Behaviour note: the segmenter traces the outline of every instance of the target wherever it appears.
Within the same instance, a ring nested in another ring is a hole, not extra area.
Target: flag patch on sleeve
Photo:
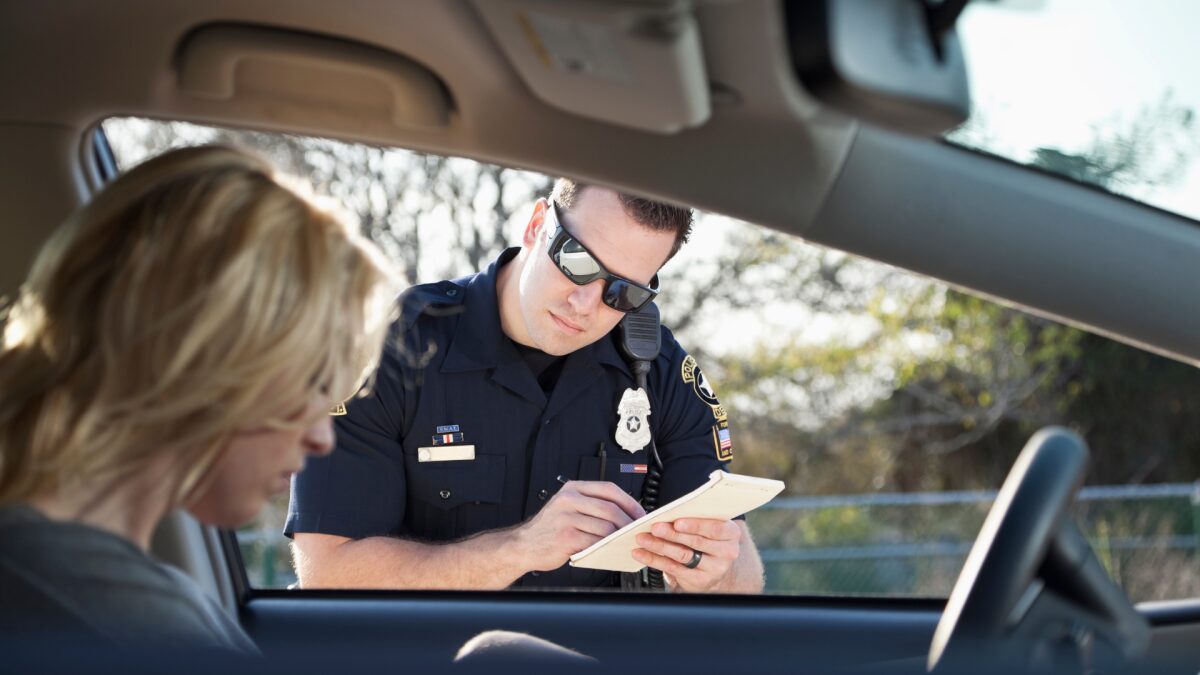
[[[728,461],[732,459],[732,442],[727,422],[720,422],[713,426],[714,451],[719,461]]]

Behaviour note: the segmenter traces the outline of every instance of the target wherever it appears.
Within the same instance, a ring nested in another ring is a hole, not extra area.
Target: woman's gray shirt
[[[238,624],[186,574],[155,560],[128,541],[111,533],[78,523],[54,521],[26,504],[0,505],[0,632],[17,633],[50,631],[81,634],[124,645],[147,643],[216,648],[257,655],[257,648]]]

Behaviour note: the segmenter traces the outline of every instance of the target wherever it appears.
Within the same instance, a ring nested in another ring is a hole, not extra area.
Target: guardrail
[[[944,595],[958,573],[996,491],[921,492],[779,497],[748,516],[768,572],[768,591],[789,593],[860,593],[894,595]],[[1173,597],[1169,583],[1200,585],[1200,484],[1194,483],[1084,487],[1074,503],[1081,529],[1118,583],[1125,583],[1138,601]],[[252,583],[261,587],[284,587],[294,581],[286,540],[275,523],[237,533]],[[1158,590],[1132,592],[1141,585]],[[1163,579],[1141,579],[1149,574]]]
[[[886,493],[778,498],[748,516],[768,572],[768,590],[775,592],[945,596],[962,565],[997,491],[953,491],[934,493]],[[1080,489],[1073,508],[1082,531],[1112,576],[1138,600],[1184,597],[1200,586],[1200,482],[1150,485],[1093,486]]]
[[[941,492],[907,493],[878,493],[824,496],[803,496],[775,498],[759,510],[795,510],[852,506],[925,506],[993,502],[999,491],[947,491]],[[1108,486],[1092,486],[1081,488],[1076,497],[1076,502],[1087,502],[1100,500],[1190,498],[1195,504],[1200,498],[1200,482],[1168,484]]]

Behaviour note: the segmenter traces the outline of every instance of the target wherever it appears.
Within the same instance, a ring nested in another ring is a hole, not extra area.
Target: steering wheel
[[[1079,436],[1063,427],[1048,427],[1037,432],[1025,446],[1001,488],[959,575],[936,629],[928,658],[928,668],[976,669],[983,658],[981,650],[1013,645],[1010,638],[1020,633],[1022,622],[1032,640],[1042,642],[1080,640],[1080,626],[1116,647],[1119,657],[1130,658],[1144,650],[1149,638],[1149,626],[1110,579],[1066,513],[1083,478],[1088,458],[1087,446]]]

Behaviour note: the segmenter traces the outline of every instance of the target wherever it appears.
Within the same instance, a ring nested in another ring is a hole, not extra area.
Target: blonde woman
[[[0,628],[76,630],[122,644],[147,640],[255,651],[241,628],[181,572],[152,560],[147,551],[154,526],[173,508],[184,508],[204,523],[233,528],[249,519],[304,466],[306,456],[327,454],[334,445],[328,409],[356,392],[376,364],[394,301],[394,286],[376,250],[341,222],[277,183],[268,164],[236,149],[209,147],[173,151],[145,163],[120,177],[64,223],[44,248],[5,321],[0,374]]]

